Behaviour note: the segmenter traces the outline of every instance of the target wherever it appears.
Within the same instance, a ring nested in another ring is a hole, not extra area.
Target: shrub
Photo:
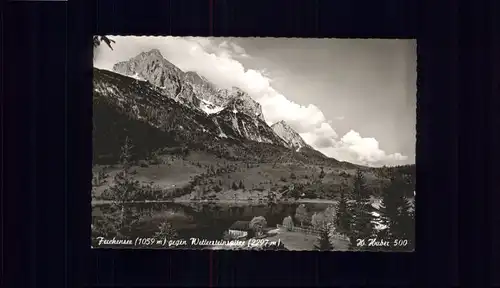
[[[298,206],[296,210],[295,217],[301,224],[302,227],[303,225],[303,224],[309,220],[309,216],[307,210],[307,209],[304,204],[302,204]]]
[[[314,228],[318,230],[322,229],[326,226],[326,222],[325,215],[322,213],[314,213],[311,218],[311,223]]]
[[[254,217],[250,222],[249,227],[254,231],[257,236],[262,234],[263,230],[263,229],[267,227],[267,220],[262,216],[256,216],[258,217]]]
[[[170,223],[166,222],[162,222],[158,227],[158,231],[155,233],[155,237],[158,238],[166,238],[168,241],[177,237],[177,233],[175,229],[172,227]]]
[[[288,231],[291,231],[293,229],[294,225],[293,220],[291,216],[288,216],[284,218],[282,224]]]

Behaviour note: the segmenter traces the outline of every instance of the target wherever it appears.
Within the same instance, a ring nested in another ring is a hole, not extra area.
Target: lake
[[[269,206],[267,204],[255,205],[251,205],[244,203],[209,203],[130,203],[127,208],[134,210],[136,213],[154,215],[151,217],[147,217],[134,231],[130,238],[141,237],[151,237],[157,230],[158,225],[165,220],[169,222],[178,233],[179,238],[188,239],[192,237],[201,238],[209,240],[219,240],[223,238],[223,234],[235,221],[250,221],[253,217],[260,216],[264,216],[267,221],[268,227],[276,227],[277,224],[282,224],[284,218],[291,215],[293,216],[299,203],[287,204],[280,203]],[[109,204],[93,205],[92,217],[94,221],[111,211],[111,207]],[[311,216],[315,212],[319,212],[324,211],[331,203],[304,203]]]

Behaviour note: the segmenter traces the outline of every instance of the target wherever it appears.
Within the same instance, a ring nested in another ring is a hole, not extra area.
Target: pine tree
[[[399,212],[398,217],[396,223],[395,232],[395,236],[401,241],[407,241],[408,244],[404,246],[397,246],[398,250],[402,250],[406,251],[413,250],[414,246],[415,234],[415,219],[412,211],[411,210],[411,205],[409,200],[404,196],[402,196],[401,204],[399,207]]]
[[[101,42],[105,42],[112,51],[113,49],[110,43],[115,43],[115,41],[111,39],[106,36],[93,36],[93,44],[94,48],[96,48],[100,46]]]
[[[120,164],[122,164],[124,170],[127,171],[131,168],[132,164],[132,151],[134,147],[130,138],[127,136],[125,139],[124,143],[121,148],[121,151],[119,159],[120,159]]]
[[[238,190],[238,186],[235,181],[234,183],[233,181],[232,185],[232,189],[234,190]]]
[[[392,243],[394,236],[393,234],[399,212],[398,211],[398,192],[400,187],[397,178],[392,177],[389,186],[382,190],[382,197],[379,209],[379,223],[383,225],[387,228],[379,232],[379,236],[391,242]]]
[[[399,247],[391,246],[391,250],[412,250],[414,239],[414,233],[415,227],[414,218],[409,200],[405,197],[404,192],[405,185],[404,180],[400,177],[391,177],[391,183],[383,191],[381,204],[379,209],[380,215],[380,223],[388,227],[379,233],[379,236],[392,243],[395,241],[407,241],[408,245]]]
[[[109,188],[112,196],[113,207],[120,209],[119,216],[114,221],[117,222],[117,228],[116,230],[119,235],[130,229],[134,216],[131,210],[126,208],[127,203],[134,200],[141,192],[141,186],[139,181],[133,179],[130,171],[132,154],[131,153],[133,146],[129,138],[127,137],[121,150],[120,161],[123,167],[122,171],[118,172],[114,177],[112,186]],[[109,220],[113,221],[113,219]]]
[[[126,170],[122,170],[116,174],[113,180],[113,184],[110,188],[114,202],[119,205],[122,205],[128,202],[133,201],[140,192],[141,187],[139,181],[133,179],[130,173]]]
[[[408,244],[407,250],[412,251],[415,249],[415,234],[416,230],[415,213],[415,209],[414,202],[411,208],[412,208],[409,214],[408,225],[406,226],[407,228]]]
[[[321,171],[319,175],[319,179],[323,179],[324,178],[326,174],[323,169],[323,167],[321,167]]]
[[[351,224],[352,218],[350,214],[349,207],[347,201],[347,199],[343,191],[341,191],[339,201],[337,205],[336,218],[335,225],[336,229],[339,233],[343,235],[347,235],[349,233]]]
[[[160,239],[165,238],[168,240],[174,239],[178,236],[176,230],[172,227],[170,223],[166,222],[162,222],[158,227],[158,231],[155,233],[155,237]]]
[[[373,218],[371,213],[373,209],[370,202],[370,194],[365,181],[364,176],[360,170],[358,169],[354,178],[354,182],[352,194],[354,202],[352,206],[351,213],[353,219],[349,235],[351,244],[351,248],[355,249],[357,245],[357,239],[363,239],[366,241],[373,236],[374,226],[372,222]]]
[[[315,245],[316,250],[325,251],[330,251],[334,248],[332,244],[330,243],[328,230],[324,228],[325,229],[322,229],[318,238],[318,243],[316,244]]]

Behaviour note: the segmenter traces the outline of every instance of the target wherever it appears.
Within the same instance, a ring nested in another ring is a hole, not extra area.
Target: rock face
[[[127,61],[117,63],[113,66],[113,70],[121,74],[134,77],[135,78],[143,79],[156,86],[165,89],[166,94],[175,97],[181,90],[180,76],[184,73],[180,69],[165,59],[162,56],[158,49],[154,49],[148,52],[143,52]]]
[[[257,117],[252,117],[246,113],[238,112],[232,107],[227,107],[217,112],[208,115],[204,112],[164,95],[165,90],[145,81],[131,78],[113,72],[94,68],[94,105],[105,103],[134,119],[146,122],[150,125],[165,131],[175,131],[179,134],[183,134],[192,141],[215,141],[222,138],[227,138],[239,140],[248,140],[276,145],[285,146],[284,142],[264,121]]]
[[[286,143],[278,136],[274,132],[264,121],[259,118],[253,117],[245,113],[241,113],[234,108],[228,107],[213,115],[212,119],[222,127],[224,131],[230,131],[234,137],[242,138],[258,142],[278,145],[286,147]]]
[[[289,126],[286,122],[282,120],[272,125],[271,127],[276,134],[284,140],[287,146],[287,147],[297,149],[295,150],[300,150],[301,148],[306,147],[311,148],[302,138],[298,133]]]
[[[202,111],[208,114],[212,114],[218,112],[227,107],[230,107],[248,115],[264,121],[261,105],[254,100],[244,91],[236,87],[229,89],[224,89],[218,88],[202,76],[195,72],[191,71],[184,72],[164,58],[158,49],[154,49],[147,52],[143,52],[127,61],[117,63],[113,66],[113,70],[118,73],[138,79],[147,81],[152,84],[162,89],[163,94],[179,102]]]
[[[244,113],[252,117],[255,117],[263,121],[265,121],[262,111],[261,105],[255,101],[245,92],[237,87],[234,87],[230,90],[224,90],[220,93],[225,96],[222,97],[229,100],[224,105],[234,110],[239,112]]]
[[[196,72],[184,72],[164,58],[157,49],[142,53],[126,61],[115,64],[112,71],[102,70],[94,68],[93,89],[94,103],[94,127],[100,127],[94,135],[95,145],[106,148],[95,149],[98,154],[110,155],[118,151],[124,134],[130,133],[136,136],[134,140],[146,151],[170,145],[180,145],[211,152],[221,157],[237,157],[249,159],[253,161],[277,161],[282,158],[291,159],[303,163],[335,160],[328,158],[305,143],[301,137],[292,128],[282,121],[275,124],[271,127],[266,123],[263,115],[261,105],[251,98],[248,93],[236,87],[229,89],[221,89]],[[158,140],[156,144],[145,143],[149,140],[151,134]]]

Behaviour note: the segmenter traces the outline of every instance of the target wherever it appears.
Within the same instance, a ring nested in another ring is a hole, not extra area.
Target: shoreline
[[[126,202],[126,204],[135,204],[158,203],[185,203],[218,204],[236,204],[259,205],[263,205],[269,203],[266,201],[261,201],[235,200],[200,200],[178,199],[174,199],[170,200],[154,200],[136,201]],[[312,204],[335,204],[338,202],[336,200],[320,199],[300,199],[296,200],[292,200],[278,201],[274,203],[279,204],[293,204],[297,203]],[[110,204],[114,201],[108,200],[100,200],[92,199],[91,204],[93,206]]]

